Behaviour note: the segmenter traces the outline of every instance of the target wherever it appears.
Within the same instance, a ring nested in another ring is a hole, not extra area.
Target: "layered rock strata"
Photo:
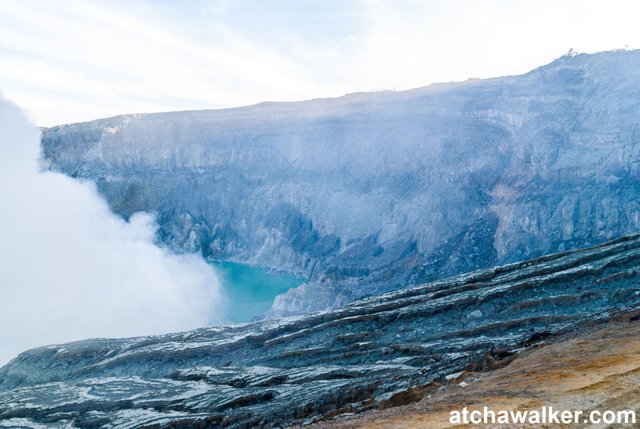
[[[597,324],[640,309],[640,235],[632,235],[591,248],[561,253],[472,273],[360,301],[339,309],[300,317],[202,329],[167,335],[126,339],[97,339],[40,348],[24,352],[0,370],[0,426],[41,427],[185,427],[272,428],[311,422],[342,413],[389,407],[419,400],[438,385],[456,378],[462,371],[477,371],[503,366],[517,354],[558,335],[593,329]]]

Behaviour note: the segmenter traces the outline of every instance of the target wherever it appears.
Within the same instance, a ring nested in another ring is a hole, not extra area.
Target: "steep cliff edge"
[[[248,262],[305,275],[310,283],[277,298],[271,316],[294,314],[336,307],[359,298],[481,268],[593,244],[640,230],[640,50],[563,57],[522,76],[437,85],[410,91],[353,94],[339,98],[290,103],[264,103],[246,108],[122,116],[43,130],[43,153],[51,168],[79,178],[94,180],[114,210],[125,217],[138,210],[157,212],[161,240],[178,251],[200,251],[207,257]]]
[[[0,370],[0,427],[61,427],[71,424],[81,427],[155,428],[186,427],[272,428],[328,418],[333,415],[401,405],[415,401],[463,371],[478,371],[503,366],[523,351],[561,335],[593,331],[598,325],[616,319],[637,319],[640,311],[640,235],[633,235],[584,250],[566,252],[468,274],[356,302],[341,309],[294,318],[212,328],[160,336],[125,339],[101,339],[44,347],[24,352]]]

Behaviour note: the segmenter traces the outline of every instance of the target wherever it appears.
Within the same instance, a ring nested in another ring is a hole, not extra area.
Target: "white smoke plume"
[[[79,182],[60,174],[40,171],[38,165],[40,153],[39,132],[13,103],[0,99],[0,366],[26,348],[93,337],[119,337],[162,333],[199,327],[221,321],[219,284],[212,267],[199,257],[173,255],[153,243],[155,229],[152,216],[143,213],[135,215],[127,222],[114,215],[97,192],[93,184]]]

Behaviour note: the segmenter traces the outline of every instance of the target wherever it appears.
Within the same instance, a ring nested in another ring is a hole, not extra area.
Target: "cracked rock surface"
[[[495,368],[548,337],[578,330],[640,307],[640,235],[632,235],[591,248],[561,253],[472,273],[359,301],[340,309],[296,317],[205,329],[165,335],[125,339],[98,339],[38,348],[23,353],[0,370],[0,427],[187,427],[272,428],[311,422],[337,414],[402,405],[419,400],[433,384],[457,378],[460,372]]]

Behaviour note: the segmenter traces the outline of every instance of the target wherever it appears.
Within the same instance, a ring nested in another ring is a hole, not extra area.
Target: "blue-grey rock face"
[[[158,213],[161,240],[179,251],[201,251],[206,257],[239,260],[304,274],[311,282],[276,299],[272,315],[292,314],[339,306],[356,298],[462,272],[598,242],[640,229],[640,51],[629,51],[565,57],[522,76],[432,86],[411,91],[355,94],[339,98],[292,103],[267,103],[236,109],[123,116],[45,129],[42,138],[44,154],[52,169],[95,181],[115,211],[125,216],[141,209]]]

